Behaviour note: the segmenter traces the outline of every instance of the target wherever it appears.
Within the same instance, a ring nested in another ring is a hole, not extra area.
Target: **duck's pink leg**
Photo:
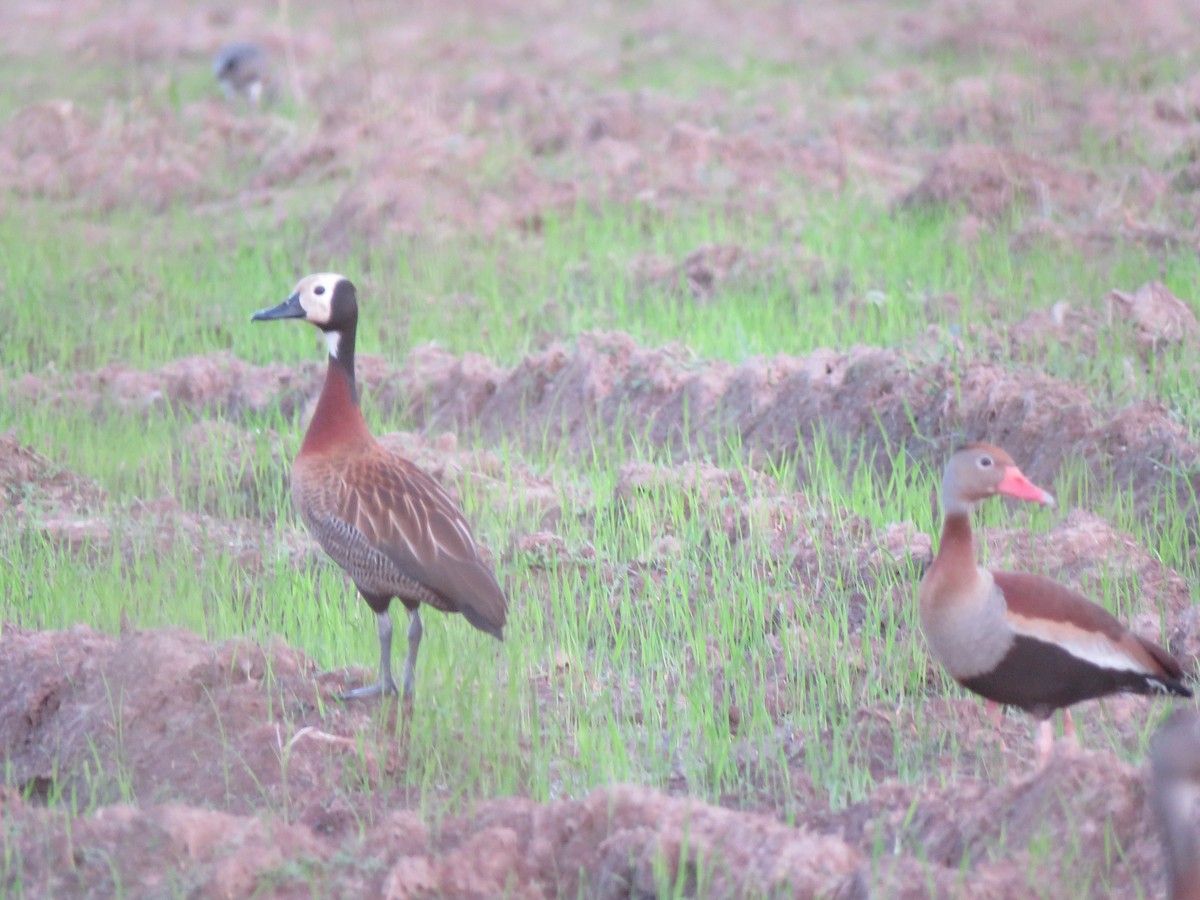
[[[1002,752],[1007,752],[1007,747],[1002,734],[1003,710],[1000,704],[990,700],[985,700],[985,709],[988,717],[992,722],[996,730]]]
[[[1038,760],[1037,771],[1044,770],[1050,759],[1054,745],[1053,727],[1050,717],[1039,721],[1038,728],[1037,742]]]

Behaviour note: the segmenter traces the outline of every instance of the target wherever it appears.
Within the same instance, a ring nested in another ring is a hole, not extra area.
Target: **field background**
[[[1078,709],[1082,748],[1034,775],[1032,721],[1012,712],[1000,730],[929,660],[916,624],[916,586],[937,542],[937,486],[947,453],[967,438],[1001,443],[1060,506],[1035,510],[994,503],[978,518],[989,561],[1047,573],[1083,590],[1193,666],[1200,648],[1196,594],[1200,407],[1195,299],[1200,276],[1200,7],[1186,2],[743,2],[220,4],[20,0],[6,5],[0,65],[0,892],[8,896],[1159,897],[1162,861],[1146,797],[1145,749],[1172,702],[1120,697]],[[414,710],[332,699],[370,676],[378,652],[371,613],[309,538],[291,510],[286,477],[323,375],[322,344],[307,325],[249,323],[309,271],[343,271],[360,288],[359,375],[373,432],[439,477],[461,501],[512,599],[503,645],[436,611],[426,615]],[[223,98],[210,70],[213,53],[230,40],[258,40],[272,58],[278,100],[263,110]]]

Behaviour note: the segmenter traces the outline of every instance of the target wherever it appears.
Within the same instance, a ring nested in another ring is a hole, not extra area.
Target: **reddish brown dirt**
[[[0,38],[21,99],[0,127],[0,215],[7,197],[48,197],[102,226],[106,212],[185,205],[219,229],[226,214],[293,220],[298,197],[315,257],[394,234],[539,232],[551,213],[598,202],[665,211],[688,205],[752,215],[770,211],[779,191],[810,189],[962,211],[957,235],[966,244],[1019,207],[1034,213],[1013,246],[1112,247],[1116,235],[1152,246],[1196,244],[1200,207],[1200,78],[1158,85],[1153,61],[1188,56],[1198,37],[1187,4],[1090,0],[828,5],[679,3],[638,9],[471,1],[404,8],[376,1],[292,9],[77,0],[67,9],[33,1],[13,5]],[[997,734],[977,703],[957,695],[857,711],[848,740],[862,748],[877,784],[863,803],[834,811],[808,780],[803,748],[830,735],[797,735],[788,740],[789,786],[763,785],[752,811],[698,802],[680,778],[668,793],[626,785],[542,805],[520,797],[484,800],[433,825],[403,789],[396,721],[327,701],[354,673],[323,673],[284,643],[206,642],[180,630],[31,632],[6,624],[0,632],[0,823],[34,896],[131,896],[652,897],[664,877],[701,896],[1025,897],[1031,894],[1138,896],[1161,879],[1141,769],[1094,751],[1064,756],[1033,777],[1028,722],[1010,715]],[[850,642],[866,627],[864,594],[824,583],[873,584],[927,564],[933,540],[910,523],[840,522],[798,483],[777,485],[760,467],[824,436],[887,475],[894,448],[931,467],[959,440],[984,436],[1009,448],[1033,479],[1052,485],[1068,459],[1131,488],[1139,516],[1152,522],[1164,489],[1189,510],[1200,484],[1200,446],[1166,409],[1147,402],[1116,407],[1014,362],[1070,338],[1085,353],[1103,327],[1123,322],[1142,361],[1196,335],[1196,319],[1162,284],[1114,290],[1104,316],[1061,303],[995,335],[992,360],[957,365],[954,335],[936,331],[906,350],[861,347],[729,364],[698,361],[682,347],[648,348],[617,332],[546,345],[511,368],[425,346],[360,359],[360,376],[374,411],[417,430],[383,440],[447,482],[523,499],[528,527],[491,552],[524,557],[534,580],[552,564],[600,566],[602,579],[637,596],[671,564],[679,538],[664,531],[645,558],[612,563],[557,533],[564,498],[586,514],[598,504],[583,485],[554,483],[519,462],[550,435],[583,460],[597,435],[636,434],[669,450],[669,461],[622,468],[615,502],[673,486],[699,489],[732,545],[763,528],[771,561],[789,566],[799,586],[763,624],[771,649],[758,686],[775,723],[798,702],[782,647],[806,645],[805,610],[816,601],[842,604]],[[218,353],[140,372],[121,365],[55,375],[0,373],[3,403],[179,415],[190,447],[227,447],[221,465],[248,518],[234,521],[163,496],[118,505],[97,486],[9,437],[0,436],[0,526],[32,530],[81,554],[117,540],[122,550],[229,547],[246,573],[263,567],[264,511],[284,489],[284,440],[269,434],[279,478],[251,473],[249,420],[276,406],[288,417],[311,409],[321,367],[254,366]],[[1049,571],[1077,587],[1135,576],[1142,592],[1133,627],[1165,638],[1191,666],[1200,654],[1200,617],[1188,583],[1107,521],[1075,509],[1036,542],[1023,529],[989,531],[985,543],[993,561]],[[647,254],[632,265],[633,288],[672,286],[700,303],[730,285],[779,273],[836,281],[820,260],[707,243],[676,259]],[[274,55],[282,94],[312,119],[235,107],[187,86],[221,43],[253,34]],[[897,744],[926,733],[933,722],[949,738],[922,785],[898,778]],[[654,85],[682,48],[707,48],[724,75],[689,91]],[[47,95],[46,69],[123,72],[121,84],[100,96],[89,78]],[[1103,710],[1130,746],[1145,720],[1142,700],[1115,698]],[[797,69],[768,92],[739,84],[744,58]],[[983,54],[1002,71],[942,76],[924,60]],[[1082,95],[1057,73],[1095,60],[1115,72]],[[711,465],[709,451],[738,435],[749,467],[732,472]],[[864,83],[849,103],[809,79],[827,70]],[[896,50],[917,62],[862,74],[844,66]],[[986,776],[937,782],[951,755],[976,762]],[[684,847],[719,863],[713,882],[699,886]],[[277,527],[296,562],[315,557],[307,535]],[[1115,165],[1088,158],[1083,135],[1124,151]],[[179,496],[197,492],[185,460],[175,460]],[[473,446],[515,445],[510,459],[457,445],[460,434]],[[995,849],[1038,845],[1049,847],[1044,859]],[[716,697],[727,691],[721,670],[709,666]],[[910,591],[893,589],[892,610],[911,602]],[[929,311],[960,302],[950,295],[927,300]],[[744,713],[728,705],[732,739]],[[346,781],[371,785],[347,800]]]
[[[1039,204],[1061,206],[1078,213],[1086,201],[1089,187],[1088,178],[1059,170],[1024,155],[987,146],[955,145],[935,161],[920,183],[902,199],[903,205],[914,207],[926,206],[961,206],[980,219],[992,220],[1011,214],[1016,205]]]
[[[892,896],[920,896],[931,887],[969,897],[1024,896],[1026,872],[1045,864],[1047,878],[1072,877],[1072,866],[997,856],[990,850],[1002,836],[1014,847],[1080,819],[1095,824],[1080,837],[1076,876],[1087,877],[1087,859],[1117,841],[1133,865],[1154,867],[1158,852],[1145,807],[1143,773],[1102,754],[1080,752],[1060,758],[1046,773],[999,786],[969,781],[933,790],[884,781],[865,802],[833,816],[815,807],[793,828],[771,816],[730,810],[633,786],[596,791],[587,798],[541,805],[517,798],[480,802],[470,814],[445,821],[435,833],[394,797],[377,796],[371,816],[377,824],[360,833],[363,811],[346,809],[342,780],[363,770],[400,765],[399,759],[362,759],[354,735],[373,727],[370,713],[329,703],[319,712],[316,695],[331,690],[303,656],[278,643],[265,649],[242,640],[210,645],[183,631],[159,630],[108,636],[82,628],[36,633],[7,628],[0,644],[0,682],[16,688],[0,702],[0,735],[13,787],[0,796],[12,849],[24,858],[25,886],[48,896],[85,890],[108,894],[116,870],[139,895],[173,883],[208,895],[243,896],[267,883],[281,897],[314,884],[340,895],[489,897],[506,890],[528,897],[576,896],[585,872],[588,897],[654,896],[657,859],[666,859],[671,879],[689,883],[681,848],[720,862],[707,896],[867,896],[868,883]],[[75,817],[43,809],[39,802],[53,794],[100,806],[94,814]],[[871,871],[869,848],[879,842],[902,851]],[[968,884],[957,871],[964,853],[975,862]]]
[[[1081,388],[1040,374],[1025,374],[986,361],[961,365],[883,349],[859,347],[844,353],[822,350],[804,357],[752,358],[740,364],[698,363],[682,349],[644,347],[622,333],[592,333],[569,344],[554,344],[508,370],[474,354],[461,358],[432,346],[415,349],[399,369],[379,357],[364,357],[359,365],[365,400],[384,415],[409,419],[426,432],[477,433],[485,442],[514,441],[540,447],[550,422],[562,446],[586,455],[596,435],[634,435],[668,449],[676,459],[711,450],[731,433],[739,435],[750,461],[789,455],[820,433],[848,446],[861,443],[865,458],[885,475],[890,465],[886,448],[903,444],[915,461],[936,464],[954,444],[984,435],[1012,452],[1032,479],[1051,483],[1066,460],[1082,460],[1120,484],[1130,484],[1140,509],[1152,516],[1161,488],[1172,487],[1184,509],[1200,486],[1200,445],[1166,408],[1144,401],[1113,410],[1099,407]],[[1,386],[18,402],[83,405],[98,411],[109,404],[160,412],[164,405],[200,416],[219,414],[233,419],[278,404],[285,414],[310,406],[323,376],[320,365],[256,367],[227,355],[190,358],[144,373],[116,365],[54,381],[27,375]]]
[[[292,191],[324,184],[333,200],[308,221],[324,250],[344,249],[363,236],[468,229],[490,234],[509,227],[537,229],[547,213],[587,202],[616,200],[666,208],[697,202],[752,211],[770,208],[777,191],[796,185],[964,207],[969,220],[993,218],[1017,203],[1032,206],[1076,240],[1100,240],[1116,230],[1151,240],[1188,240],[1158,214],[1165,203],[1186,215],[1196,211],[1192,151],[1200,132],[1196,83],[1145,88],[1137,79],[1142,60],[1179,54],[1194,43],[1193,24],[1184,4],[1156,3],[1131,16],[1121,0],[1062,2],[1036,12],[1020,1],[942,5],[918,12],[876,0],[822,12],[773,5],[737,9],[691,0],[665,10],[551,12],[475,2],[397,11],[381,3],[361,3],[351,16],[318,7],[295,10],[289,23],[248,7],[182,8],[165,17],[160,3],[91,1],[74,6],[68,23],[36,3],[18,3],[0,43],[17,60],[53,49],[61,66],[127,66],[135,73],[118,88],[136,99],[125,112],[53,94],[27,105],[0,128],[0,185],[19,194],[58,197],[92,210],[134,205],[158,210],[181,200],[220,210],[266,208],[282,219]],[[246,115],[192,89],[175,93],[183,76],[206,69],[217,46],[252,34],[272,53],[282,94],[315,110],[320,127],[299,129],[285,114]],[[880,48],[922,59],[988,52],[1001,62],[994,70],[942,77],[931,67],[912,65],[870,73],[856,103],[842,103],[821,91],[820,72],[879,55]],[[1131,162],[1113,183],[1084,164],[1057,159],[1081,151],[1087,137],[1132,149],[1148,144],[1175,166],[1166,172]],[[680,45],[727,62],[728,77],[684,92],[656,87],[654,71],[671,64]],[[1096,85],[1085,97],[1052,73],[1069,62],[1124,65],[1128,80]],[[737,86],[742,57],[797,70],[766,93]],[[233,197],[222,174],[232,170],[241,178]],[[42,75],[22,73],[23,86],[40,86]]]
[[[314,878],[330,891],[381,891],[386,896],[491,896],[505,884],[522,896],[575,895],[581,866],[594,897],[653,890],[655,855],[677,860],[682,838],[729,863],[713,894],[866,896],[869,884],[894,896],[925,896],[931,885],[957,896],[1024,896],[1029,870],[1053,880],[1095,877],[1089,863],[1115,835],[1144,882],[1156,878],[1157,844],[1147,818],[1142,773],[1101,753],[1062,760],[1043,775],[1030,777],[1029,723],[1013,715],[1003,725],[1007,759],[977,703],[966,699],[926,701],[921,712],[954,736],[957,750],[1017,780],[1006,786],[971,780],[933,791],[897,781],[896,736],[928,728],[914,710],[863,709],[848,739],[865,749],[879,784],[869,800],[836,814],[807,788],[802,740],[795,747],[793,799],[764,784],[757,815],[629,786],[539,808],[526,800],[481,801],[472,814],[432,832],[408,806],[404,792],[381,788],[365,809],[349,807],[341,784],[364,766],[383,777],[403,764],[400,755],[357,757],[355,736],[379,727],[366,712],[316,700],[344,686],[345,675],[319,675],[304,658],[281,644],[264,648],[243,640],[210,645],[185,632],[26,632],[9,627],[1,640],[0,683],[17,685],[0,709],[0,737],[15,787],[32,799],[7,801],[29,875],[50,893],[104,882],[107,853],[151,886],[163,877],[161,859],[173,860],[196,889],[239,895],[268,882],[285,895]],[[783,420],[782,409],[827,410],[833,439],[883,441],[878,425],[857,412],[870,399],[885,416],[899,397],[880,382],[930,384],[939,370],[880,350],[700,366],[675,352],[644,349],[622,335],[597,335],[529,358],[511,370],[425,347],[399,371],[371,358],[363,366],[367,402],[414,417],[435,434],[443,427],[486,434],[508,419],[509,439],[541,440],[535,417],[562,424],[566,445],[586,454],[593,429],[620,421],[645,420],[666,438],[683,427],[681,396],[697,397],[687,420],[693,440],[677,442],[674,464],[628,464],[620,471],[615,498],[630,503],[640,493],[683,487],[723,513],[726,536],[734,545],[751,528],[768,528],[770,554],[794,568],[799,589],[764,626],[777,637],[759,687],[772,717],[786,717],[797,701],[781,642],[806,642],[805,607],[834,601],[820,579],[840,568],[849,583],[873,583],[888,569],[928,563],[932,538],[901,522],[879,531],[849,523],[834,529],[828,513],[800,492],[751,468],[733,473],[689,456],[722,427],[744,427],[748,455],[792,453],[795,431],[773,443],[758,423]],[[196,357],[149,373],[106,368],[104,378],[18,383],[20,402],[143,405],[196,415],[195,437],[227,441],[241,414],[279,401],[301,410],[320,382],[316,366],[286,374],[221,357]],[[1085,589],[1094,577],[1138,577],[1146,601],[1133,626],[1153,635],[1161,617],[1174,648],[1187,660],[1200,653],[1200,633],[1187,584],[1100,518],[1075,510],[1035,546],[1023,528],[986,534],[995,562],[1043,568]],[[109,539],[110,518],[149,514],[155,542],[194,539],[199,551],[214,526],[227,542],[262,530],[185,513],[170,501],[116,510],[94,485],[7,438],[0,445],[0,479],[11,513],[38,525],[50,539],[90,547]],[[517,553],[563,566],[584,560],[554,532],[562,489],[580,510],[596,503],[585,489],[554,484],[485,450],[464,450],[450,431],[432,439],[401,433],[381,439],[455,487],[466,478],[500,498],[522,492],[534,526],[499,552]],[[989,407],[1023,403],[1034,421],[1008,438],[1037,433],[1040,412],[1021,398],[1048,388],[1069,397],[1068,387],[979,367],[964,381],[957,410],[965,421],[986,421]],[[988,852],[1001,837],[1022,847],[1042,832],[1079,821],[1081,807],[1096,830],[1085,829],[1073,867]],[[1049,482],[1068,452],[1083,456],[1112,427],[1083,399],[1054,456],[1034,456],[1028,469]],[[650,557],[603,569],[606,581],[634,578],[633,593],[670,563],[673,537],[665,532]],[[1145,714],[1137,698],[1108,701],[1109,723],[1134,740]],[[1172,458],[1191,458],[1195,447],[1161,413],[1145,411]],[[61,794],[101,809],[71,822],[36,801]],[[937,422],[945,393],[907,394],[915,420]],[[845,597],[849,634],[863,628],[862,597]],[[804,796],[794,831],[769,814]],[[240,566],[261,566],[263,549],[249,536]],[[879,842],[902,852],[873,867],[868,858]],[[312,544],[297,534],[293,553],[311,556]],[[973,861],[969,885],[958,872],[965,854]],[[731,735],[737,733],[740,710],[729,706]],[[351,823],[377,821],[364,839]],[[931,456],[951,437],[935,432]],[[723,692],[722,672],[712,669],[714,692]]]

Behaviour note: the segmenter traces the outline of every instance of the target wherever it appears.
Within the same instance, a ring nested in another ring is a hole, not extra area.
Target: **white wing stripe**
[[[1056,645],[1075,657],[1098,667],[1141,674],[1154,674],[1104,635],[1086,631],[1070,624],[1027,619],[1009,612],[1009,623],[1016,634]]]

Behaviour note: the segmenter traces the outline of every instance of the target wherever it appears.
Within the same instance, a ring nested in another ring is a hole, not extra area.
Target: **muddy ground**
[[[133,115],[70,96],[21,106],[0,128],[0,185],[17,196],[57,198],[70,208],[232,208],[279,220],[295,185],[326,192],[330,201],[310,217],[311,241],[330,252],[399,232],[537,230],[548,212],[600,201],[671,208],[698,203],[768,214],[782,185],[861,191],[898,206],[960,205],[963,241],[1022,204],[1046,211],[1017,241],[1065,242],[1102,254],[1115,238],[1194,247],[1200,130],[1200,80],[1141,90],[1114,80],[1083,94],[1042,71],[1093,54],[1131,68],[1196,44],[1200,20],[1186,3],[985,3],[784,5],[699,3],[578,11],[549,4],[353,5],[364,26],[352,53],[337,44],[332,10],[306,9],[286,28],[271,7],[82,0],[70,5],[15,3],[0,42],[15,58],[49,49],[95,66],[133,61],[144,95],[161,96],[175,72],[206,66],[224,41],[255,36],[279,59],[279,91],[316,112],[319,125],[300,132],[282,115],[248,116],[214,94],[176,106],[150,102]],[[1015,753],[998,778],[919,787],[890,778],[891,732],[911,726],[912,711],[863,710],[862,734],[878,736],[880,782],[867,801],[836,811],[816,799],[789,825],[770,795],[749,811],[629,784],[543,805],[518,796],[488,800],[430,826],[418,810],[342,789],[349,770],[391,774],[403,766],[404,747],[364,762],[354,735],[385,726],[368,710],[328,702],[348,675],[324,672],[283,643],[207,642],[177,629],[102,634],[82,625],[57,633],[5,627],[0,652],[0,739],[7,857],[20,856],[28,890],[42,896],[110,895],[116,870],[130,896],[309,896],[314,883],[331,896],[655,897],[659,858],[678,869],[684,844],[722,862],[708,896],[971,897],[1075,896],[1080,874],[1104,869],[1117,897],[1160,885],[1161,856],[1147,806],[1145,770],[1098,751],[1064,754],[1043,774],[1031,775],[1026,722],[1010,716],[1002,734]],[[682,347],[644,347],[620,332],[553,340],[514,366],[419,346],[404,359],[361,358],[367,402],[416,423],[387,442],[448,482],[477,478],[546,510],[539,527],[494,550],[502,554],[567,554],[555,527],[556,486],[516,463],[502,484],[489,445],[535,450],[552,422],[569,453],[585,460],[594,436],[628,424],[672,453],[672,465],[626,467],[621,492],[664,481],[699,482],[728,503],[731,540],[750,522],[808,516],[801,484],[772,484],[759,465],[821,435],[867,451],[904,446],[912,460],[934,464],[964,435],[984,435],[1009,449],[1035,481],[1050,482],[1068,459],[1130,486],[1138,515],[1151,520],[1166,491],[1193,510],[1200,479],[1200,446],[1171,412],[1151,402],[1108,408],[1077,386],[1013,365],[1064,329],[1085,333],[1096,324],[1083,312],[1049,308],[994,339],[995,357],[959,366],[942,351],[952,336],[930,333],[926,347],[861,347],[729,364],[697,360]],[[141,372],[120,366],[62,374],[0,372],[3,402],[178,413],[201,441],[212,431],[241,433],[248,413],[306,410],[320,384],[320,365],[258,367],[220,353]],[[228,522],[159,497],[115,510],[97,485],[51,462],[53,451],[0,436],[0,513],[5,528],[31,528],[74,549],[131,539],[130,520],[162,544],[232,547],[246,571],[262,566],[262,518]],[[721,87],[684,92],[622,88],[627,67],[669,57],[676,41],[820,67],[888,43],[920,60],[948,53],[1031,56],[1040,66],[943,81],[935,65],[878,66],[864,77],[859,103],[837,105],[802,89],[766,100]],[[1102,568],[1136,574],[1163,614],[1169,645],[1191,668],[1200,654],[1200,622],[1188,583],[1099,516],[1073,511],[1035,548],[1023,533],[990,533],[994,550],[1082,586]],[[699,302],[724,282],[775,266],[736,247],[704,246],[682,259],[645,258],[636,276],[684,282]],[[1147,353],[1195,334],[1195,320],[1150,286],[1112,302]],[[933,537],[901,523],[842,542],[836,564],[868,574],[904,555],[928,560]],[[1081,132],[1155,144],[1160,165],[1088,166],[1077,154]],[[971,699],[931,698],[921,715],[945,720],[963,748],[998,740]],[[1011,848],[1057,828],[1080,836],[1067,861],[989,852],[1002,836]],[[713,467],[705,454],[731,433],[740,436],[750,468],[733,472]],[[522,38],[492,46],[471,35],[476,18],[503,22]],[[815,546],[772,545],[802,575],[819,570]],[[1119,729],[1136,732],[1140,701],[1113,699],[1105,709]],[[282,457],[278,482],[231,478],[250,499],[287,490]],[[780,675],[765,685],[773,715],[787,715],[790,691]],[[298,529],[284,534],[286,552],[303,561],[318,551]],[[98,811],[72,818],[46,799],[71,794]],[[251,175],[234,196],[214,171],[232,163]],[[685,895],[699,891],[686,863],[675,875]],[[1159,617],[1146,611],[1132,624],[1155,634]],[[761,477],[751,500],[743,479]]]
[[[12,786],[3,796],[5,813],[16,822],[23,862],[48,893],[85,891],[115,864],[147,894],[167,887],[238,897],[264,887],[283,896],[302,889],[315,866],[326,889],[344,894],[381,891],[388,896],[577,896],[654,896],[655,854],[678,858],[683,831],[691,844],[727,861],[728,872],[707,888],[719,896],[1028,896],[1030,861],[987,852],[1000,837],[1020,847],[1052,821],[1087,822],[1078,864],[1085,869],[1115,833],[1140,878],[1155,879],[1160,857],[1145,798],[1145,772],[1100,752],[1063,755],[1043,775],[1031,775],[1027,723],[1012,716],[1004,729],[1013,753],[1000,782],[962,781],[926,791],[885,778],[868,801],[837,812],[815,802],[794,828],[781,822],[768,795],[757,812],[721,808],[630,785],[544,806],[515,797],[487,802],[430,830],[415,811],[369,810],[382,824],[361,832],[365,810],[347,808],[346,773],[362,767],[354,735],[381,727],[369,709],[330,702],[349,673],[323,673],[288,646],[236,640],[213,645],[178,629],[102,634],[82,625],[64,632],[5,631],[0,683],[13,686],[0,703],[0,733]],[[861,412],[884,378],[937,379],[880,351],[680,368],[678,356],[609,333],[555,348],[510,370],[428,349],[397,369],[376,358],[363,361],[368,402],[414,404],[427,434],[389,434],[383,440],[455,486],[462,478],[489,479],[487,451],[459,450],[446,429],[510,429],[514,410],[524,409],[532,422],[563,421],[564,440],[582,457],[609,410],[646,421],[666,437],[683,431],[681,396],[703,397],[710,415],[689,418],[696,453],[714,428],[740,428],[750,455],[790,452],[797,431],[773,423],[806,423],[822,413],[848,438],[877,439],[878,426]],[[10,439],[0,440],[0,483],[10,515],[35,509],[43,534],[82,551],[113,539],[109,517],[145,519],[160,547],[179,540],[242,547],[238,563],[250,570],[262,565],[260,522],[215,520],[165,502],[123,511],[105,505],[102,490]],[[23,378],[12,393],[46,403],[135,404],[151,415],[164,403],[195,414],[198,429],[236,427],[240,415],[264,402],[303,403],[320,387],[321,370],[260,369],[223,355],[190,358],[156,371],[126,371],[59,383]],[[1016,563],[1041,564],[1079,584],[1099,570],[1135,573],[1164,606],[1174,650],[1190,661],[1200,652],[1200,634],[1188,585],[1097,516],[1076,510],[1034,548],[1027,534],[992,532],[987,540]],[[1079,408],[1049,445],[1036,408],[1012,419],[1006,442],[1026,452],[1033,472],[1053,472],[1065,455],[1100,451],[1135,477],[1148,455],[1184,464],[1198,449],[1160,410],[1130,409],[1128,422],[1104,420],[1080,397]],[[928,400],[903,422],[930,422],[928,455],[941,458],[954,430],[1022,400],[1030,383],[980,366],[951,410],[938,392],[905,392]],[[679,454],[676,466],[626,465],[619,493],[665,481],[704,484],[716,499],[742,496],[728,526],[753,513],[742,476]],[[893,555],[929,559],[932,538],[899,524],[842,549],[837,563],[870,571]],[[958,699],[926,702],[923,716],[946,712],[964,747],[996,740],[976,703]],[[892,729],[912,727],[892,709],[863,710],[862,733],[877,740],[880,773],[888,772]],[[761,476],[753,499],[780,518],[805,514],[802,496]],[[514,538],[506,553],[566,554],[549,515],[545,529]],[[531,505],[556,503],[544,480],[517,466],[495,490],[526,492]],[[99,812],[73,821],[41,806],[52,791],[101,805]],[[817,539],[809,547],[777,546],[800,572],[818,572]],[[774,714],[785,717],[793,701],[781,675],[765,685]],[[1139,700],[1110,700],[1109,715],[1136,730]],[[381,774],[404,766],[399,746],[366,767]],[[880,839],[899,851],[872,865],[871,848]],[[298,559],[317,549],[297,531],[292,551]],[[959,870],[964,856],[975,861],[965,878]],[[111,802],[122,796],[139,798],[136,806]],[[96,777],[98,757],[111,780]],[[1150,612],[1138,626],[1156,627]],[[532,424],[528,441],[543,440]]]

